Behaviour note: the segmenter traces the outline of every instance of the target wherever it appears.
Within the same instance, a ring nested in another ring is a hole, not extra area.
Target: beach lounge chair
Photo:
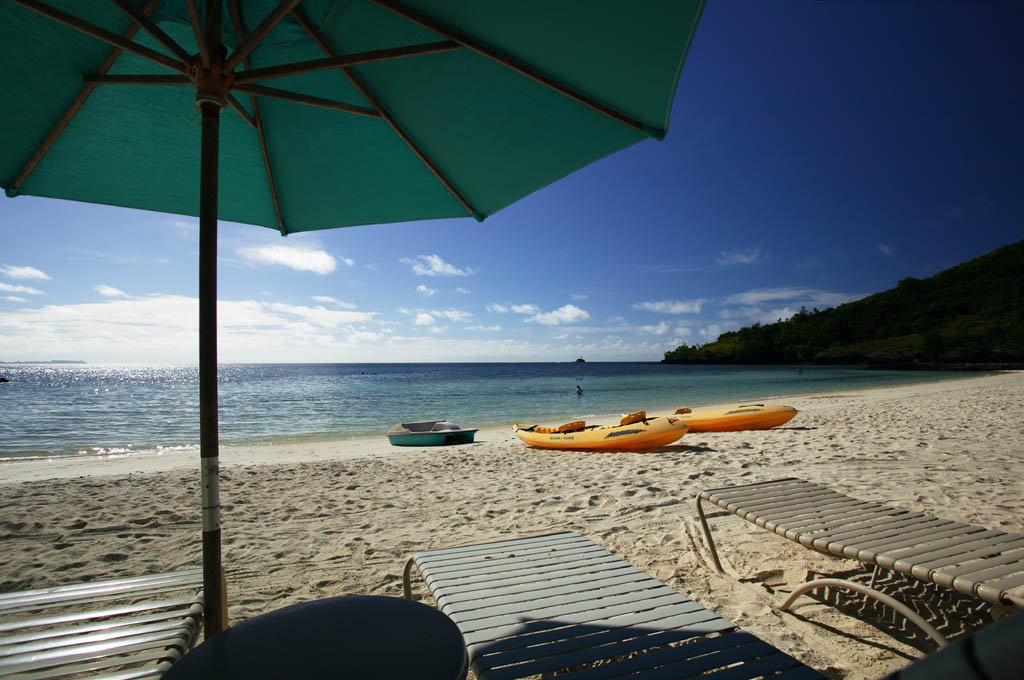
[[[36,680],[73,676],[125,680],[129,678],[158,678],[192,646],[201,624],[203,606],[201,569],[0,594],[0,678],[15,677]]]
[[[1024,604],[1024,535],[1016,535],[954,521],[934,518],[919,512],[851,498],[821,485],[790,477],[768,482],[706,490],[697,496],[697,511],[716,571],[724,573],[701,502],[708,501],[756,525],[823,554],[858,560],[875,570],[870,585],[834,578],[816,579],[798,586],[778,608],[785,611],[802,593],[825,587],[852,589],[896,609],[943,647],[945,639],[922,617],[898,601],[872,588],[880,568],[977,597],[993,605],[996,615]]]
[[[406,565],[403,582],[404,596],[411,599],[411,571],[417,567],[441,611],[448,615],[462,632],[472,667],[478,680],[509,680],[560,671],[558,677],[574,680],[621,677],[672,678],[711,673],[715,679],[767,677],[787,678],[821,678],[820,674],[704,608],[574,531],[416,553]]]

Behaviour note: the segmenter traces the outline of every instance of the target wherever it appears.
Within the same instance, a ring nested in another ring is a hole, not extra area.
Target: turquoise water
[[[477,363],[469,364],[267,364],[220,366],[220,436],[223,443],[249,443],[378,435],[397,422],[446,418],[466,427],[513,422],[566,421],[640,410],[654,411],[713,404],[916,383],[966,377],[964,373],[879,371],[847,367],[789,366],[687,366],[650,363]],[[12,381],[0,384],[0,459],[46,456],[137,453],[198,445],[198,369],[194,366],[89,365],[0,365],[0,374]]]

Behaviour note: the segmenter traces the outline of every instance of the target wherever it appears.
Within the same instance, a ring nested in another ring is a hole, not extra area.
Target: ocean
[[[960,372],[868,370],[854,367],[810,366],[702,366],[649,363],[584,363],[319,364],[248,364],[219,366],[220,438],[226,445],[383,435],[390,426],[402,421],[448,419],[465,427],[507,423],[564,422],[640,410],[655,411],[861,389],[968,377]],[[91,455],[136,455],[198,446],[198,370],[196,366],[0,364],[0,374],[11,382],[0,383],[0,460]]]

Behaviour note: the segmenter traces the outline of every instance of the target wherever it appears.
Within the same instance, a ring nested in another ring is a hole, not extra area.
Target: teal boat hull
[[[389,442],[395,446],[439,446],[455,444],[473,443],[476,429],[454,432],[434,432],[399,434],[388,434]]]

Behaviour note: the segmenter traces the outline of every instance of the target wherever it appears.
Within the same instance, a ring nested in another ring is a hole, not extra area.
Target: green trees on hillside
[[[905,278],[893,289],[829,310],[802,310],[788,320],[766,325],[761,324],[722,334],[715,342],[700,346],[683,345],[664,354],[666,363],[918,363],[1024,362],[1024,240],[957,266],[926,279]]]

